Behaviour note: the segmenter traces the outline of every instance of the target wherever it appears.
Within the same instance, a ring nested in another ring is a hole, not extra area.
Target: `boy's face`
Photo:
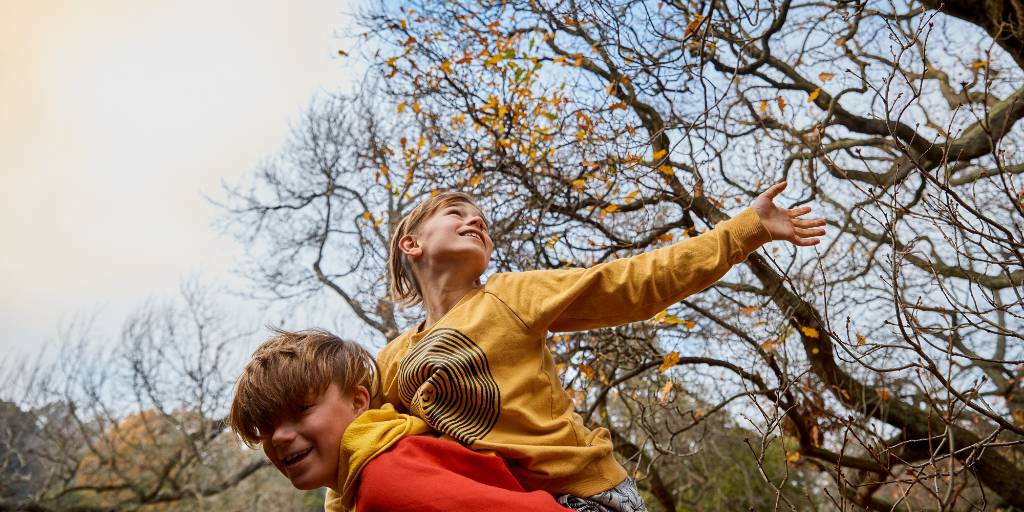
[[[478,278],[486,270],[493,248],[493,243],[489,236],[488,228],[479,209],[473,204],[462,201],[455,201],[436,210],[415,230],[415,244],[420,252],[409,255],[415,258],[426,257],[433,261],[442,262],[447,265],[458,265],[474,273],[474,278]]]
[[[359,385],[350,396],[345,396],[333,382],[320,396],[312,396],[302,406],[302,410],[298,417],[283,419],[261,442],[266,455],[278,470],[286,476],[296,488],[305,490],[326,487],[337,488],[340,443],[345,430],[354,419],[368,407],[369,398],[367,390]]]

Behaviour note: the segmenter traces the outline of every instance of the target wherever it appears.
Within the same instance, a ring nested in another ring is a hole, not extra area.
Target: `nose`
[[[296,436],[296,431],[292,422],[288,421],[284,421],[275,428],[271,436],[271,444],[277,447],[281,447],[286,446],[292,442]]]
[[[467,222],[471,225],[482,231],[486,231],[487,226],[484,220],[480,214],[470,214],[468,218],[467,217]]]

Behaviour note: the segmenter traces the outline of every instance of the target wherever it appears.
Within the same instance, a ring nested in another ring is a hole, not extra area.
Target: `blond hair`
[[[341,339],[331,333],[320,330],[307,330],[296,332],[274,329],[275,335],[257,348],[238,380],[228,420],[229,427],[250,447],[257,445],[284,419],[298,417],[304,405],[310,398],[324,392],[333,382],[344,395],[348,396],[359,386],[365,387],[373,400],[379,392],[379,370],[371,354],[355,342]]]
[[[474,200],[470,195],[461,192],[450,191],[440,193],[420,203],[399,221],[392,235],[389,246],[388,265],[390,299],[406,306],[416,305],[422,301],[422,293],[419,283],[412,270],[409,260],[402,252],[399,243],[402,238],[409,234],[415,234],[420,225],[424,222],[436,211],[450,204],[457,202],[464,202],[476,207]]]

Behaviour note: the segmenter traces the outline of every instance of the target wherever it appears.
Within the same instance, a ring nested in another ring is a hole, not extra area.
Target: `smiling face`
[[[488,232],[488,228],[481,212],[475,205],[464,201],[453,201],[437,209],[411,234],[406,236],[409,242],[403,245],[403,250],[410,249],[405,254],[413,260],[426,268],[449,267],[455,266],[464,270],[466,274],[476,280],[482,275],[488,264],[493,250],[493,243]]]
[[[369,402],[369,392],[362,386],[357,386],[350,396],[345,396],[335,383],[331,383],[324,392],[304,403],[296,417],[285,417],[261,439],[264,452],[277,469],[289,479],[294,487],[305,490],[327,487],[337,490],[340,442],[346,429],[356,417],[367,409]]]

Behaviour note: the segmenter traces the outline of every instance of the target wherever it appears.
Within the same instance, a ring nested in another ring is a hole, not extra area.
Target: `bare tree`
[[[381,339],[389,339],[409,322],[384,299],[384,256],[389,228],[415,202],[439,187],[475,191],[496,227],[496,271],[590,264],[654,248],[706,230],[736,212],[773,181],[790,180],[789,203],[812,204],[833,226],[828,242],[813,252],[768,245],[715,286],[643,324],[592,333],[554,336],[550,343],[585,419],[615,430],[620,456],[640,463],[643,487],[667,510],[686,505],[685,481],[675,469],[694,461],[705,441],[692,435],[718,415],[750,434],[742,463],[755,470],[776,507],[792,510],[823,503],[844,510],[988,510],[1024,506],[1021,436],[1024,432],[1024,298],[1024,162],[1016,155],[1024,106],[1019,15],[1012,2],[632,2],[524,1],[377,4],[364,11],[361,21],[371,42],[373,71],[361,98],[332,100],[314,107],[291,147],[233,197],[231,220],[269,270],[258,273],[262,285],[284,297],[327,289],[342,299]],[[806,487],[803,496],[785,491],[795,477]]]
[[[261,453],[241,449],[239,441],[226,430],[222,419],[230,399],[235,373],[240,369],[242,332],[232,332],[211,302],[210,290],[194,283],[183,284],[181,303],[148,303],[126,321],[118,343],[98,343],[85,322],[66,329],[54,361],[45,356],[7,377],[17,385],[5,389],[4,428],[0,437],[4,491],[0,496],[0,510],[50,511],[186,510],[197,507],[225,510],[272,510],[301,507],[304,498],[270,467]]]

